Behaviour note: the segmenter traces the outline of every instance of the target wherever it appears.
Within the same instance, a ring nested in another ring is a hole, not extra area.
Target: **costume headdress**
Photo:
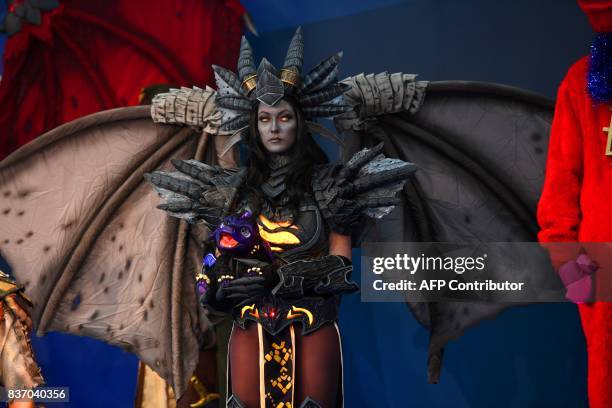
[[[220,130],[234,133],[226,149],[240,140],[240,132],[248,127],[253,105],[258,102],[273,106],[285,96],[292,96],[297,102],[302,112],[307,119],[318,117],[330,117],[352,110],[341,95],[350,89],[350,85],[337,82],[338,68],[342,53],[338,53],[321,62],[305,75],[301,74],[303,62],[303,40],[301,26],[296,31],[289,46],[282,69],[280,71],[264,57],[256,69],[251,47],[247,39],[243,36],[237,67],[237,75],[227,69],[213,65],[218,90],[217,105],[222,116]],[[314,122],[307,120],[307,125],[310,130],[338,140],[334,134]]]

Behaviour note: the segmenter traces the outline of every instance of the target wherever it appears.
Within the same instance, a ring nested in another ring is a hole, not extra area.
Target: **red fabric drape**
[[[59,8],[43,13],[42,24],[38,26],[24,23],[21,31],[8,39],[4,56],[4,74],[0,87],[0,159],[37,136],[61,124],[87,114],[111,108],[137,104],[141,89],[154,84],[168,84],[186,86],[211,84],[213,78],[211,64],[234,68],[237,59],[243,26],[241,17],[244,10],[237,0],[112,0],[90,2],[79,0],[63,0]]]
[[[538,218],[541,228],[539,239],[544,242],[568,241],[573,242],[612,242],[612,201],[608,198],[612,187],[612,156],[605,156],[608,135],[602,129],[610,125],[612,112],[608,105],[595,103],[588,93],[586,82],[588,63],[586,56],[571,68],[560,86],[550,138],[545,184],[538,208]],[[592,408],[612,408],[612,303],[596,302],[591,304],[580,304],[579,309],[587,343],[589,403]],[[601,265],[597,277],[596,299],[609,299],[612,267],[607,254],[587,253],[590,257]],[[571,253],[561,248],[550,253],[556,267],[576,257],[577,253]]]

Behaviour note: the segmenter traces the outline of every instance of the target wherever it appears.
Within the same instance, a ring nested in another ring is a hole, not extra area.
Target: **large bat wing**
[[[535,213],[544,178],[548,135],[553,112],[553,103],[541,97],[518,89],[501,85],[470,82],[450,81],[429,84],[423,106],[413,115],[406,111],[379,118],[382,129],[391,139],[389,149],[399,156],[414,159],[422,170],[415,177],[421,190],[419,195],[428,205],[426,224],[416,232],[419,238],[436,240],[440,242],[509,241],[535,241],[538,228]]]
[[[146,172],[171,168],[170,159],[205,159],[210,137],[186,127],[153,124],[148,106],[102,111],[66,124],[38,138],[0,162],[0,186],[1,208],[0,248],[18,280],[26,286],[26,293],[34,302],[33,319],[40,335],[48,331],[60,331],[97,338],[131,351],[168,381],[179,395],[184,391],[190,375],[196,364],[199,345],[210,340],[209,324],[197,302],[192,277],[199,268],[201,253],[199,231],[157,209],[159,198],[143,177]]]
[[[415,163],[418,169],[404,190],[406,206],[379,221],[366,237],[371,241],[478,242],[514,242],[535,241],[537,232],[536,209],[544,178],[548,136],[553,113],[553,103],[540,96],[515,88],[496,84],[455,81],[426,83],[414,81],[414,76],[381,74],[345,79],[353,84],[352,95],[358,118],[336,121],[349,132],[352,150],[385,141],[385,155]],[[419,322],[431,331],[429,369],[430,381],[437,383],[444,344],[462,334],[464,330],[485,319],[494,317],[510,305],[490,303],[409,303],[410,308]]]

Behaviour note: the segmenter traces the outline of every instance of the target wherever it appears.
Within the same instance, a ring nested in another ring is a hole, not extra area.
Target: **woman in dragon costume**
[[[342,399],[340,341],[335,325],[340,295],[357,289],[350,279],[350,234],[362,226],[361,215],[380,218],[392,211],[398,191],[406,206],[377,222],[366,237],[372,242],[521,242],[534,240],[538,229],[534,215],[542,183],[552,103],[530,93],[500,85],[457,81],[426,83],[404,73],[361,74],[336,82],[341,54],[333,55],[302,76],[302,34],[297,30],[281,71],[264,60],[256,69],[249,44],[243,39],[237,73],[213,66],[218,89],[180,88],[155,97],[152,106],[127,107],[93,114],[48,132],[0,162],[1,227],[0,251],[33,304],[31,316],[37,334],[58,331],[97,338],[132,352],[172,386],[177,396],[183,395],[198,360],[198,351],[216,344],[211,322],[217,314],[232,314],[235,323],[230,348],[231,406],[336,407]],[[430,382],[438,382],[444,346],[468,328],[508,307],[506,303],[451,302],[407,303],[417,320],[430,331],[428,370]],[[310,134],[337,137],[311,119],[333,116],[336,129],[343,135],[343,165],[329,165]],[[244,139],[249,157],[244,168],[238,168],[229,148]],[[145,179],[145,173],[166,202],[160,205],[159,196]],[[158,206],[175,217],[167,217],[154,207]],[[524,278],[539,275],[526,269]]]
[[[224,312],[233,315],[234,326],[229,345],[230,407],[333,407],[342,405],[341,348],[336,324],[340,295],[357,291],[357,284],[349,280],[352,271],[350,234],[364,214],[379,218],[389,213],[398,200],[394,196],[414,170],[414,166],[401,160],[384,158],[380,153],[382,145],[359,152],[345,165],[330,165],[324,153],[311,136],[311,132],[321,130],[310,118],[336,116],[350,110],[342,96],[351,86],[336,81],[336,74],[340,55],[333,55],[302,77],[302,32],[298,29],[291,42],[283,68],[280,72],[264,58],[256,71],[248,42],[243,38],[237,76],[224,68],[214,67],[219,88],[216,103],[222,113],[221,128],[235,133],[228,143],[233,144],[244,132],[248,151],[247,166],[236,170],[226,170],[193,160],[172,162],[179,172],[154,172],[147,177],[166,202],[159,207],[173,215],[194,222],[204,221],[211,229],[211,250],[204,258],[202,273],[197,276],[199,300],[211,313]],[[162,94],[154,99],[153,112],[159,107],[163,112],[173,94]]]

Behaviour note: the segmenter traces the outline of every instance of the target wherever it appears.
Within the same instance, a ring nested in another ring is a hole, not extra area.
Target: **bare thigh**
[[[338,393],[341,388],[341,362],[340,358],[341,354],[339,339],[335,326],[331,324],[326,324],[316,331],[305,336],[301,335],[301,327],[296,327],[296,393],[295,404],[297,408],[306,397],[310,397],[324,408],[333,408],[337,406]]]
[[[259,407],[260,403],[259,394],[259,345],[257,324],[250,324],[245,331],[235,325],[230,340],[229,352],[230,354],[231,392],[235,395],[249,408]]]

